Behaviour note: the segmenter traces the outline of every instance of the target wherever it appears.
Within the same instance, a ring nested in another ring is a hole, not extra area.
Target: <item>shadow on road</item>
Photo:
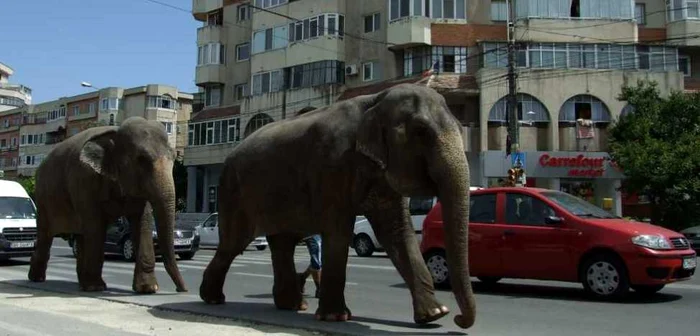
[[[6,259],[4,260],[0,259],[0,267],[4,267],[23,266],[28,265],[31,263],[29,261],[25,261],[13,259]]]
[[[485,284],[478,281],[473,281],[472,284],[475,294],[480,294],[505,296],[513,298],[531,298],[588,302],[603,302],[623,304],[645,304],[664,303],[676,301],[684,298],[680,295],[660,292],[649,296],[640,294],[632,290],[626,297],[618,300],[610,301],[605,301],[593,298],[587,295],[583,288],[577,288],[542,285],[518,284],[507,283]],[[404,283],[400,283],[389,286],[391,287],[409,289]],[[437,290],[449,292],[451,290]]]
[[[401,321],[393,321],[370,317],[354,316],[351,321],[343,322],[326,322],[314,320],[313,311],[301,312],[284,311],[276,309],[274,305],[269,303],[256,303],[231,301],[223,305],[208,305],[200,301],[186,302],[165,304],[152,307],[148,310],[153,316],[166,319],[170,317],[162,311],[201,314],[221,318],[221,320],[215,320],[210,323],[226,324],[234,320],[266,324],[276,326],[308,330],[334,334],[351,335],[453,335],[467,335],[466,333],[454,332],[429,332],[430,329],[436,329],[442,326],[438,324],[430,324],[422,326]],[[396,327],[413,330],[407,331],[391,331],[378,329],[357,322]]]
[[[88,292],[80,291],[78,282],[59,280],[52,280],[48,279],[44,282],[37,283],[26,280],[12,280],[0,281],[0,284],[4,284],[11,285],[23,288],[46,291],[48,296],[57,296],[54,294],[61,293],[71,295],[99,298],[114,298],[123,297],[146,296],[151,296],[155,294],[140,294],[133,291],[117,288],[110,288],[109,282],[107,285],[107,290],[100,292]],[[178,293],[159,293],[155,295],[161,295],[165,296],[172,295],[178,295]]]

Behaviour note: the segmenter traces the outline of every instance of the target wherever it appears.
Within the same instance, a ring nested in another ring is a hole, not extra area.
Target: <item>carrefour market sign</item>
[[[539,157],[539,164],[544,167],[569,168],[567,175],[573,177],[602,177],[605,171],[605,162],[608,158],[602,157],[590,158],[580,154],[576,156],[563,156],[555,157],[548,154],[544,154]]]

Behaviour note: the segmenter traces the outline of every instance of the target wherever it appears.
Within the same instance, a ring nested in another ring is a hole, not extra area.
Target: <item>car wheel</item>
[[[375,248],[370,238],[365,234],[360,234],[355,237],[354,242],[354,249],[357,255],[361,257],[368,257],[372,256],[373,252],[374,252]]]
[[[480,282],[481,282],[488,285],[491,285],[495,284],[503,278],[501,277],[497,277],[484,276],[476,278],[480,280]]]
[[[665,287],[664,283],[659,285],[635,285],[630,287],[636,292],[643,295],[652,295],[656,293]]]
[[[190,260],[194,257],[195,253],[193,252],[187,252],[183,253],[180,253],[179,256],[181,260]]]
[[[608,299],[618,298],[628,293],[630,286],[627,271],[623,263],[618,257],[608,254],[597,254],[587,259],[583,264],[582,281],[585,290],[591,295],[597,298]]]
[[[261,251],[265,250],[267,246],[256,246],[256,249],[260,251]]]
[[[125,239],[121,246],[122,256],[126,261],[133,261],[135,260],[134,255],[134,246],[133,242],[130,238],[126,238],[128,239]]]
[[[425,255],[424,258],[427,267],[431,275],[435,287],[443,289],[449,288],[450,281],[449,278],[449,271],[446,256],[444,251],[440,250],[433,250]]]

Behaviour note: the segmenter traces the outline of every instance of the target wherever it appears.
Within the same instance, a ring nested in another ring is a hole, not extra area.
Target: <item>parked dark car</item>
[[[700,254],[700,226],[696,226],[688,228],[687,228],[679,232],[682,233],[686,237],[691,245],[691,246],[696,252]]]
[[[117,254],[129,262],[135,260],[134,245],[131,236],[130,226],[127,220],[121,216],[114,224],[108,228],[105,245],[105,254]],[[200,238],[198,233],[195,228],[176,224],[174,235],[174,245],[175,253],[183,260],[191,260],[199,249]],[[157,239],[157,234],[154,228],[153,233],[153,239],[156,256],[161,255]],[[74,242],[73,236],[67,239],[73,251],[73,255],[77,257],[77,246]]]

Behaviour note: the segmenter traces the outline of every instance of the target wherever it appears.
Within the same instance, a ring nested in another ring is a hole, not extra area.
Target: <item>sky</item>
[[[88,92],[94,89],[81,87],[80,82],[85,81],[99,88],[114,86],[127,88],[149,84],[162,84],[176,86],[181,92],[197,92],[194,82],[194,74],[196,62],[196,29],[202,25],[191,16],[192,0],[155,0],[184,9],[188,12],[145,0],[0,0],[0,61],[15,70],[9,81],[31,87],[33,104]]]

